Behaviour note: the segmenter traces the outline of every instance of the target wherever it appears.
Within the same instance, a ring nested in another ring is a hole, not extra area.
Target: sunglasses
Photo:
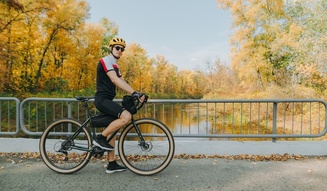
[[[118,51],[124,52],[125,50],[125,48],[117,46],[115,46],[115,49]]]

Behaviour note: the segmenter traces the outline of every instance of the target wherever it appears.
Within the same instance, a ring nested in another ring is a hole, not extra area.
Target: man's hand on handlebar
[[[132,94],[132,96],[137,97],[141,103],[146,102],[147,102],[148,96],[142,93],[134,91]]]

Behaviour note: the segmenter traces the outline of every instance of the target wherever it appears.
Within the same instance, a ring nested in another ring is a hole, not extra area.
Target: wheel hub
[[[142,142],[139,144],[143,152],[144,151],[150,152],[151,151],[153,147],[152,142],[146,141],[148,142]]]

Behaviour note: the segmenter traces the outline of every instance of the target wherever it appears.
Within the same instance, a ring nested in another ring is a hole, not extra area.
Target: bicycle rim
[[[66,174],[73,173],[77,171],[82,169],[89,161],[92,155],[89,151],[91,147],[91,138],[89,133],[86,128],[82,128],[78,135],[74,140],[70,140],[72,135],[77,131],[81,125],[80,122],[73,119],[67,119],[69,118],[56,121],[49,125],[49,126],[43,133],[41,137],[39,147],[41,156],[45,164],[52,170],[56,172]]]
[[[170,131],[165,125],[158,121],[153,119],[140,119],[135,121],[145,140],[145,147],[141,145],[140,138],[139,138],[133,125],[131,124],[124,129],[121,134],[118,146],[119,155],[123,163],[128,169],[137,174],[144,175],[152,175],[160,172],[166,168],[169,164],[173,158],[175,149],[174,140],[172,135]]]

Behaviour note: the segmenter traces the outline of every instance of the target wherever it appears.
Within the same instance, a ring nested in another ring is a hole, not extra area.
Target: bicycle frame
[[[62,148],[63,146],[65,149],[66,144],[72,143],[70,142],[76,139],[75,138],[79,135],[83,128],[87,128],[87,124],[90,122],[90,118],[88,118],[74,133],[72,136],[68,137],[69,139],[64,141],[62,144]],[[74,148],[78,149],[76,150],[86,151],[88,152],[93,150],[93,148],[89,149],[84,147],[79,147],[74,145]],[[62,152],[63,152],[66,150],[64,149]],[[61,147],[60,151],[62,149]]]
[[[130,125],[131,124],[132,124],[137,134],[140,139],[140,146],[144,146],[142,147],[146,146],[144,145],[145,141],[142,134],[139,129],[137,125],[136,126],[134,118],[132,115],[131,122],[129,124],[124,127],[124,128]],[[111,134],[110,135],[108,139],[108,142],[110,142],[118,133],[120,129],[116,131]],[[95,139],[96,133],[95,131],[96,127],[91,127],[92,131],[92,138]]]
[[[90,124],[91,132],[92,135],[91,136],[93,140],[96,138],[96,130],[95,132],[96,127],[94,127],[91,125],[92,117],[90,113],[90,110],[88,106],[88,100],[84,100],[83,103],[82,107],[86,109],[86,112],[87,118],[83,123],[78,129],[79,130],[75,131],[73,135],[69,137],[70,138],[63,143],[62,142],[62,146],[65,147],[65,145],[69,143],[77,137],[82,130],[82,128],[88,128],[88,125],[86,124]],[[147,147],[145,143],[145,141],[138,127],[135,123],[134,117],[132,115],[131,122],[125,126],[130,126],[128,125],[132,124],[137,134],[140,139],[140,146],[145,147]],[[74,144],[74,148],[75,148],[82,151],[92,152],[94,148],[94,146],[91,147],[91,149],[86,149],[82,147],[76,147]],[[110,141],[118,134],[119,130],[118,130],[109,135],[108,142]]]

